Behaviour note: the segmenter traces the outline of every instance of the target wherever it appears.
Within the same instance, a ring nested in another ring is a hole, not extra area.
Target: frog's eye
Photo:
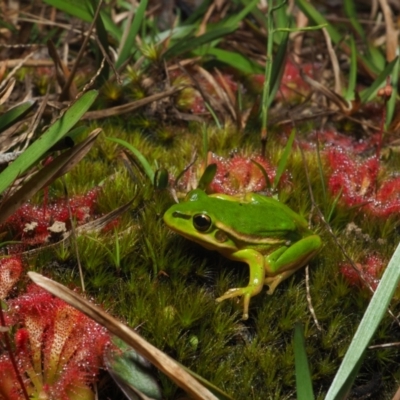
[[[197,231],[203,232],[207,231],[210,227],[212,223],[211,219],[208,215],[204,214],[195,214],[193,218],[193,225]]]

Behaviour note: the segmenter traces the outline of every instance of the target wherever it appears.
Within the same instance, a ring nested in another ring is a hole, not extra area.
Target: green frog
[[[164,215],[164,220],[167,226],[188,239],[198,243],[207,249],[217,251],[229,259],[247,263],[250,271],[249,284],[245,287],[231,289],[215,300],[220,302],[226,299],[243,296],[243,320],[248,319],[250,299],[261,291],[264,285],[268,285],[268,294],[272,294],[280,283],[306,264],[320,250],[322,243],[320,237],[312,232],[309,228],[306,220],[284,204],[273,198],[264,196],[254,193],[248,193],[242,198],[221,194],[208,195],[199,188],[188,193],[184,201],[170,207]]]

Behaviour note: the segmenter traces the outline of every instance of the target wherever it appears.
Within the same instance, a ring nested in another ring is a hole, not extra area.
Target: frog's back
[[[240,232],[244,235],[256,237],[275,237],[279,238],[291,236],[291,233],[295,235],[301,232],[303,233],[308,231],[306,220],[289,208],[289,207],[275,199],[257,195],[257,201],[249,202],[230,202],[229,208],[226,205],[226,201],[218,199],[209,199],[219,203],[213,205],[212,209],[218,210],[218,219],[222,225],[231,227],[233,232]]]

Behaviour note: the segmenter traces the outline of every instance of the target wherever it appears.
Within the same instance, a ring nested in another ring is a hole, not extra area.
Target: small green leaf
[[[385,68],[378,76],[371,86],[360,93],[360,98],[362,102],[362,103],[366,103],[374,98],[378,90],[386,80],[387,77],[392,74],[393,69],[395,68],[396,64],[398,61],[398,57],[396,57],[393,61],[388,64]]]
[[[135,350],[120,339],[114,336],[111,340],[115,347],[110,347],[105,356],[107,370],[129,399],[139,399],[138,392],[147,396],[151,399],[162,399],[161,391],[153,372],[151,364],[135,351]]]
[[[144,19],[145,13],[147,6],[148,0],[143,0],[139,2],[139,7],[137,8],[135,16],[131,25],[130,26],[129,31],[126,37],[127,38],[118,56],[115,66],[118,69],[129,57],[135,49],[135,42],[136,36]],[[128,27],[125,28],[128,29]]]
[[[247,57],[246,57],[241,54],[217,48],[209,48],[207,51],[207,56],[214,56],[217,60],[235,68],[247,74],[255,74],[260,73],[264,70],[262,67]],[[201,50],[195,50],[194,53],[201,55],[205,52]],[[284,69],[281,67],[282,71]]]
[[[154,187],[159,190],[166,189],[168,186],[169,181],[168,178],[169,178],[167,170],[163,168],[157,170],[154,176]]]
[[[32,108],[36,101],[29,100],[10,109],[6,112],[0,116],[0,133],[6,129],[25,116]]]
[[[288,140],[281,157],[278,166],[276,174],[274,179],[273,186],[275,190],[278,185],[282,175],[286,168],[287,162],[290,155],[294,140],[296,131],[293,129]]]
[[[210,44],[212,42],[233,32],[237,29],[237,26],[231,27],[225,27],[212,30],[211,31],[197,37],[190,35],[186,37],[181,39],[173,45],[165,52],[163,56],[165,59],[169,59],[195,49],[206,44]]]
[[[213,163],[207,166],[199,181],[198,186],[198,188],[203,189],[203,190],[211,183],[214,178],[217,171],[217,164]]]
[[[297,399],[300,400],[314,400],[314,395],[312,385],[312,381],[306,352],[305,347],[305,343],[303,331],[303,326],[299,323],[295,324],[294,339],[294,343],[295,365],[296,377]]]
[[[108,137],[107,138],[107,139],[123,146],[132,152],[142,167],[144,171],[152,183],[153,181],[154,183],[154,173],[152,168],[146,159],[140,152],[140,151],[126,141],[118,138]]]

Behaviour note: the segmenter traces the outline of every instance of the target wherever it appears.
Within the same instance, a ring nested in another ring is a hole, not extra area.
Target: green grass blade
[[[399,244],[388,265],[361,321],[340,367],[328,392],[325,400],[336,400],[338,399],[344,385],[348,384],[349,377],[356,371],[360,364],[360,361],[376,330],[380,322],[387,311],[388,306],[397,287],[400,279],[400,246]]]
[[[141,25],[143,21],[148,2],[148,0],[141,0],[139,6],[136,11],[136,13],[128,32],[126,40],[118,56],[115,67],[118,69],[129,57],[132,53],[135,48],[135,38],[139,31]],[[128,29],[128,27],[125,28]]]
[[[136,148],[126,141],[118,138],[108,137],[106,138],[111,141],[112,141],[121,145],[131,151],[139,162],[143,169],[145,173],[148,177],[153,184],[154,182],[154,173],[152,168],[147,160]]]
[[[366,36],[362,26],[359,21],[358,22],[359,17],[356,12],[355,5],[353,0],[344,0],[344,10],[357,34],[362,38],[362,39],[366,44]]]
[[[274,190],[278,185],[281,177],[286,168],[287,162],[289,157],[291,153],[292,148],[296,132],[295,129],[293,129],[287,142],[278,165],[277,171],[274,179],[273,186]]]
[[[16,122],[26,114],[32,108],[35,103],[35,101],[31,100],[29,100],[10,109],[6,112],[4,114],[0,115],[0,132],[1,132]]]
[[[97,91],[92,90],[83,95],[68,109],[62,117],[58,120],[44,133],[34,142],[10,165],[0,174],[0,193],[3,193],[6,188],[20,175],[29,169],[34,164],[53,146],[77,123],[84,113],[88,110],[95,100],[97,96]]]
[[[350,62],[350,67],[348,84],[346,92],[344,96],[344,98],[348,101],[350,101],[354,99],[355,90],[356,86],[357,74],[357,52],[354,38],[352,36],[350,39],[350,47],[351,51]]]
[[[197,37],[190,35],[180,40],[169,48],[164,54],[164,58],[167,59],[181,55],[186,52],[191,51],[201,46],[212,42],[233,32],[237,29],[237,26],[226,27],[218,28]]]
[[[332,41],[337,44],[342,40],[342,36],[322,15],[322,14],[317,11],[315,7],[314,7],[306,0],[297,0],[296,3],[303,13],[311,20],[317,25],[322,25],[327,24],[326,28]]]
[[[387,110],[385,128],[386,129],[388,128],[392,120],[395,111],[396,103],[398,92],[398,85],[400,65],[400,60],[399,55],[396,59],[396,62],[391,75],[392,94],[387,104]]]
[[[257,74],[263,72],[263,68],[259,65],[253,61],[246,57],[240,54],[229,51],[216,48],[211,48],[207,50],[207,55],[216,57],[215,58],[219,61],[235,68],[236,69],[248,74]],[[204,51],[200,50],[198,51],[194,51],[195,54],[202,55],[204,54]]]
[[[93,18],[92,16],[93,14],[88,10],[86,2],[78,0],[44,0],[44,2],[66,13],[76,17],[82,20],[87,22],[91,22]],[[106,31],[110,33],[114,38],[120,41],[122,35],[120,29],[113,22],[110,16],[104,11],[100,11],[100,15],[105,27]]]
[[[398,57],[396,57],[393,61],[388,64],[385,68],[378,76],[371,86],[360,93],[360,98],[362,102],[362,103],[366,103],[374,98],[378,90],[386,80],[387,77],[392,74],[392,72],[395,66],[398,61]]]
[[[303,326],[299,323],[295,325],[294,338],[294,346],[295,364],[296,378],[297,400],[314,400],[314,395],[312,385],[312,381],[306,352],[305,347],[305,342],[303,332]]]
[[[237,27],[240,22],[254,9],[259,1],[257,0],[252,0],[251,2],[246,5],[245,6],[241,11],[230,16],[226,19],[222,21],[222,25],[225,27]]]

